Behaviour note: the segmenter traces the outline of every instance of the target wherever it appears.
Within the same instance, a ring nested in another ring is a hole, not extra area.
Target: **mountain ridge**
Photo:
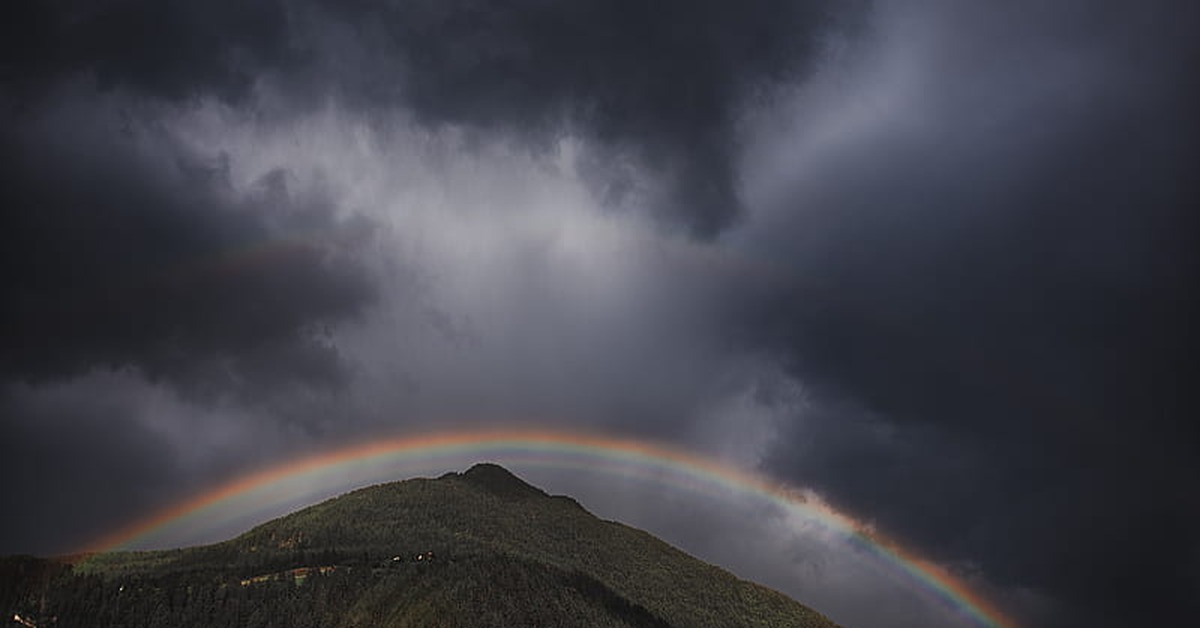
[[[558,625],[652,627],[835,626],[827,618],[776,591],[745,580],[686,554],[642,530],[596,517],[571,497],[549,495],[496,464],[480,463],[461,473],[393,482],[354,490],[257,526],[233,539],[211,545],[180,549],[95,555],[43,580],[58,592],[27,590],[0,599],[0,611],[33,614],[32,607],[59,609],[58,617],[84,611],[128,625],[222,625],[223,618],[236,617],[229,625],[396,626],[545,626]],[[246,609],[252,603],[291,623],[280,624]],[[0,578],[12,572],[11,561],[0,561]],[[130,608],[142,608],[130,623]]]

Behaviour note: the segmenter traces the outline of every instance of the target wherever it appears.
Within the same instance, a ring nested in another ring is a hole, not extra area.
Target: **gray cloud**
[[[35,99],[17,106],[33,107],[61,81],[84,77],[103,90],[130,90],[157,98],[181,101],[212,95],[231,100],[244,100],[262,71],[278,67],[297,67],[301,60],[289,46],[287,12],[283,2],[212,2],[200,7],[185,1],[106,0],[99,2],[17,2],[6,7],[0,39],[0,77],[12,97]]]
[[[26,487],[31,478],[67,493],[81,481],[108,499],[74,502],[89,517],[58,527],[23,525],[4,537],[31,549],[56,547],[96,526],[264,461],[371,435],[516,419],[606,429],[686,443],[811,487],[928,554],[976,572],[1033,624],[1173,623],[1197,586],[1198,549],[1182,540],[1200,517],[1192,485],[1200,474],[1195,395],[1195,190],[1189,179],[1197,156],[1194,9],[1174,3],[1021,3],[992,7],[935,1],[846,6],[830,3],[672,4],[455,2],[220,4],[29,4],[1,22],[0,219],[6,306],[0,313],[1,442],[6,444],[3,494],[60,523],[65,502],[42,501]],[[719,543],[730,522],[647,516],[698,553]],[[746,568],[745,576],[787,579],[778,567]]]
[[[0,318],[6,352],[0,367],[6,377],[36,380],[78,374],[96,366],[137,366],[148,374],[203,388],[213,376],[242,378],[249,387],[267,387],[292,378],[310,385],[335,384],[342,375],[337,353],[320,341],[321,325],[351,317],[372,298],[372,288],[356,263],[344,255],[344,240],[369,236],[367,224],[340,219],[321,197],[288,189],[286,172],[272,173],[246,194],[234,190],[228,180],[228,156],[193,154],[156,123],[130,120],[152,111],[114,97],[11,116],[2,136],[3,216],[3,276],[8,304]]]
[[[129,523],[131,513],[144,513],[170,499],[182,479],[165,438],[128,420],[128,407],[119,399],[88,393],[82,400],[69,395],[40,395],[23,386],[6,386],[0,403],[0,474],[4,478],[3,497],[13,513],[0,524],[0,553],[61,553],[75,551],[96,538],[100,529],[114,530]],[[82,517],[94,520],[95,525],[56,525],[51,522],[76,520]]]
[[[864,51],[870,65],[797,95],[800,102],[836,104],[797,123],[796,133],[815,144],[822,124],[837,130],[810,160],[803,140],[782,149],[783,162],[805,165],[769,197],[780,204],[745,236],[779,263],[782,289],[754,301],[746,313],[747,334],[780,351],[817,399],[774,454],[772,468],[819,487],[848,509],[871,517],[943,558],[975,560],[1000,581],[1046,589],[1088,608],[1102,599],[1100,616],[1080,615],[1081,623],[1125,622],[1153,617],[1170,624],[1197,586],[1197,552],[1169,540],[1196,523],[1200,508],[1189,487],[1198,475],[1194,394],[1187,383],[1195,377],[1195,222],[1189,209],[1197,200],[1187,166],[1196,162],[1196,128],[1189,111],[1197,95],[1174,12],[1147,5],[1132,15],[1111,6],[1085,15],[1076,6],[1047,9],[1034,22],[1015,8],[983,10],[930,3],[916,21],[908,8],[880,12],[880,49]],[[873,75],[875,64],[889,64],[893,72]]]
[[[493,132],[503,128],[537,148],[567,133],[584,137],[594,145],[589,170],[596,193],[616,206],[651,209],[708,237],[731,223],[738,212],[735,130],[741,106],[808,72],[830,26],[849,27],[861,11],[860,3],[762,1],[732,12],[719,2],[661,2],[649,7],[635,2],[414,2],[210,3],[201,10],[186,2],[119,2],[20,6],[12,12],[1,75],[17,94],[42,94],[61,78],[85,77],[102,89],[120,89],[179,102],[211,96],[243,104],[260,81],[287,85],[289,103],[318,108],[326,95],[368,110],[404,105],[428,125],[464,125]],[[655,189],[638,191],[640,180],[653,179]]]
[[[851,3],[809,2],[758,2],[731,11],[720,2],[580,2],[565,4],[535,0],[518,2],[460,2],[330,3],[330,12],[362,48],[345,50],[353,83],[345,86],[351,99],[405,103],[424,123],[464,125],[492,130],[507,129],[537,145],[569,133],[592,142],[595,159],[588,171],[599,196],[618,206],[636,207],[645,204],[699,234],[711,236],[732,222],[738,212],[735,129],[741,107],[781,83],[805,75],[830,25],[848,23],[856,10]],[[632,194],[638,185],[628,168],[661,184],[666,198]]]

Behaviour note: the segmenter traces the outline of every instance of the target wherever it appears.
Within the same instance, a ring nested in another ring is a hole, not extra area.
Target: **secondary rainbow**
[[[200,521],[238,498],[255,493],[270,495],[295,478],[328,476],[354,467],[353,479],[361,480],[384,474],[384,469],[397,462],[466,455],[552,466],[583,466],[593,470],[625,474],[643,475],[661,471],[678,474],[699,485],[718,486],[738,493],[756,495],[788,509],[798,510],[806,516],[841,533],[856,547],[862,548],[980,626],[999,627],[1015,626],[1002,612],[945,569],[910,552],[858,520],[827,505],[819,497],[681,449],[645,441],[599,435],[539,430],[489,430],[451,432],[371,442],[314,455],[247,475],[124,528],[93,543],[82,554],[119,550],[165,528]]]

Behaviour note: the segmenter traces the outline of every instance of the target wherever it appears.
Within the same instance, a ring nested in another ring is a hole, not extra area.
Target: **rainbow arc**
[[[583,469],[681,485],[689,489],[717,488],[762,498],[836,532],[892,571],[927,591],[977,625],[988,627],[1012,627],[1014,623],[961,579],[935,562],[926,560],[849,515],[835,509],[814,495],[681,449],[640,440],[547,430],[487,430],[450,432],[371,442],[306,457],[244,476],[128,526],[91,544],[83,553],[88,554],[131,548],[164,534],[212,526],[215,521],[266,510],[371,483],[397,479],[398,471],[430,470],[453,459],[457,465],[465,458],[514,464]]]

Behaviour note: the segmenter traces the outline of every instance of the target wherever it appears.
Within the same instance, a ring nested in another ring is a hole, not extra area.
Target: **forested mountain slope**
[[[415,479],[360,489],[264,524],[232,540],[212,545],[174,550],[102,554],[75,563],[29,558],[0,560],[0,611],[36,626],[455,626],[613,626],[642,627],[834,626],[829,620],[787,597],[698,560],[640,530],[594,517],[571,498],[547,495],[498,466],[485,464],[435,479]]]

